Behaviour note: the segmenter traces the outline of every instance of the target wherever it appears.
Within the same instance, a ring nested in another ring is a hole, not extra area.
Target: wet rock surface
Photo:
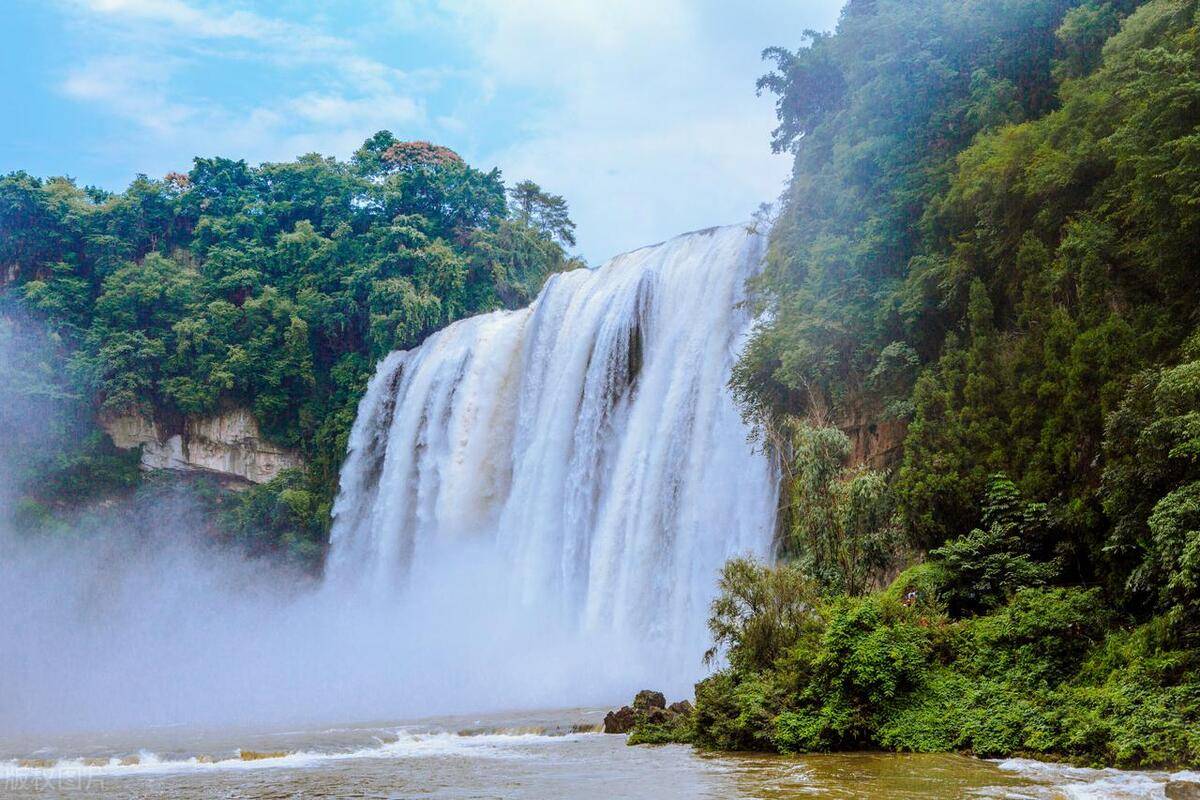
[[[619,709],[608,712],[604,719],[603,728],[604,733],[609,734],[625,734],[632,730],[635,720],[635,714],[633,709],[629,706],[624,706]]]
[[[1196,782],[1183,780],[1172,780],[1165,785],[1165,794],[1168,800],[1200,800],[1200,782]]]
[[[668,704],[663,693],[648,689],[637,692],[632,704],[609,712],[605,717],[603,729],[605,733],[630,734],[629,743],[660,743],[686,741],[690,739],[692,704],[687,699]]]
[[[637,711],[646,711],[650,709],[666,709],[666,700],[664,695],[660,692],[649,690],[641,690],[635,696],[633,703],[633,708]]]

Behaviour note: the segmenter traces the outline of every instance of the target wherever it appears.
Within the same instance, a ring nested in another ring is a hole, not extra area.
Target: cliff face
[[[139,414],[101,417],[100,425],[112,438],[116,446],[125,449],[142,447],[141,464],[143,469],[167,469],[181,471],[205,471],[254,483],[266,483],[286,469],[303,466],[303,461],[296,452],[276,446],[263,438],[252,415],[244,409],[234,409],[211,417],[186,419],[181,432],[167,434],[154,421]]]
[[[837,426],[849,437],[852,447],[849,466],[855,467],[865,465],[873,469],[886,469],[897,464],[903,456],[903,445],[907,432],[907,424],[904,420],[882,419],[878,416],[859,412],[838,421]]]

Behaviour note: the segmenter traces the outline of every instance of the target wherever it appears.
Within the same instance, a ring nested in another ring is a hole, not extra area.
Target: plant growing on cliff
[[[42,527],[60,505],[84,503],[102,495],[123,492],[138,483],[138,454],[118,451],[94,424],[91,404],[77,392],[61,365],[66,356],[64,343],[43,325],[8,307],[0,317],[0,436],[7,443],[0,469],[4,477],[0,493],[0,528],[10,523],[26,529]]]
[[[1104,509],[1115,522],[1105,549],[1108,557],[1127,571],[1124,584],[1118,588],[1135,604],[1165,611],[1191,612],[1200,600],[1200,394],[1200,336],[1193,334],[1183,349],[1185,361],[1175,366],[1147,371],[1134,377],[1118,409],[1107,419],[1105,435]]]
[[[975,529],[930,552],[929,556],[943,578],[938,588],[940,598],[954,615],[994,610],[1004,605],[1022,588],[1046,585],[1056,578],[1061,569],[1051,553],[1052,524],[1045,504],[1025,502],[1015,486],[1006,476],[998,475],[993,477],[983,504],[983,527]]]
[[[795,560],[805,574],[829,591],[860,594],[876,580],[895,558],[897,532],[892,522],[893,502],[886,478],[882,473],[865,467],[851,468],[846,466],[851,450],[849,438],[835,427],[815,427],[806,423],[792,423],[788,478],[785,484],[787,537],[783,543],[783,554]]]

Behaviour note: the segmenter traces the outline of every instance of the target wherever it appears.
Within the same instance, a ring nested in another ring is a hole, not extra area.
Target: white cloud
[[[60,87],[67,96],[94,104],[129,124],[130,135],[109,143],[139,170],[181,169],[193,154],[220,154],[256,160],[287,159],[311,150],[345,157],[378,128],[459,146],[478,167],[500,166],[510,180],[529,177],[569,199],[577,222],[581,252],[592,261],[687,230],[747,219],[760,202],[775,199],[789,170],[789,158],[770,154],[769,133],[774,124],[772,101],[754,96],[754,80],[764,69],[757,54],[767,44],[797,45],[803,28],[831,26],[841,0],[758,0],[751,4],[692,0],[393,0],[389,13],[372,2],[364,35],[377,43],[391,32],[411,41],[448,43],[454,54],[427,48],[422,65],[407,72],[369,54],[362,40],[329,34],[328,27],[234,8],[217,0],[62,0],[106,43],[102,53],[72,68]],[[243,69],[251,87],[269,69],[281,90],[257,100],[220,96],[230,69]],[[216,62],[227,72],[222,83],[205,81],[201,70]]]
[[[772,0],[743,5],[702,0],[608,0],[434,0],[474,50],[487,81],[549,94],[548,110],[527,122],[528,131],[517,144],[481,154],[484,161],[496,160],[510,177],[530,177],[568,198],[578,225],[581,251],[592,261],[691,229],[748,219],[761,202],[775,200],[788,173],[790,159],[769,153],[769,133],[775,124],[771,100],[754,95],[754,80],[763,70],[758,57],[762,47],[774,44],[796,45],[804,28],[831,26],[841,3],[825,0],[802,5]]]
[[[422,118],[421,104],[406,96],[390,94],[369,95],[352,99],[336,94],[307,93],[287,101],[287,107],[297,118],[320,125],[370,124],[370,119],[408,122]]]
[[[70,9],[103,30],[109,51],[69,69],[60,87],[67,96],[93,104],[134,126],[122,141],[108,143],[108,148],[130,148],[139,154],[138,170],[185,169],[192,154],[219,154],[258,160],[289,159],[309,150],[346,155],[377,129],[409,124],[425,126],[425,109],[416,89],[427,86],[436,78],[424,72],[412,80],[405,72],[362,55],[354,42],[327,34],[309,26],[239,10],[227,11],[177,0],[69,0]],[[190,71],[199,73],[214,59],[244,69],[247,81],[256,81],[265,65],[305,73],[294,91],[246,106],[220,96],[220,85],[210,93],[183,92],[181,78]]]
[[[69,72],[62,85],[62,90],[66,95],[75,99],[102,104],[114,113],[131,120],[155,136],[169,135],[189,122],[195,111],[186,105],[170,101],[168,85],[172,68],[168,61],[162,60],[152,65],[130,56],[106,56],[94,60]]]
[[[648,60],[645,56],[655,53],[675,53],[696,36],[690,29],[694,12],[683,0],[609,0],[602,2],[576,0],[443,0],[442,7],[470,38],[488,72],[504,80],[518,80],[540,85],[564,85],[611,70],[629,72],[629,67]]]
[[[224,11],[219,9],[192,5],[182,0],[72,0],[77,9],[116,23],[149,26],[154,33],[169,31],[173,42],[178,43],[181,39],[242,40],[267,46],[262,55],[314,61],[346,59],[353,62],[355,48],[353,44],[310,27],[242,10]]]

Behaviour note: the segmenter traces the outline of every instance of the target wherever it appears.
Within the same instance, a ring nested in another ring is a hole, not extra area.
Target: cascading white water
[[[703,625],[720,566],[734,554],[768,555],[772,535],[777,483],[767,458],[753,448],[725,384],[752,320],[740,304],[746,279],[761,264],[764,238],[740,225],[692,233],[614,258],[599,268],[554,275],[529,309],[480,316],[454,323],[411,351],[393,353],[381,363],[358,409],[336,503],[327,578],[329,585],[386,598],[403,591],[419,574],[424,590],[471,597],[481,582],[489,585],[488,603],[506,603],[513,613],[535,619],[548,635],[595,636],[657,654],[653,663],[694,674],[707,639]]]

